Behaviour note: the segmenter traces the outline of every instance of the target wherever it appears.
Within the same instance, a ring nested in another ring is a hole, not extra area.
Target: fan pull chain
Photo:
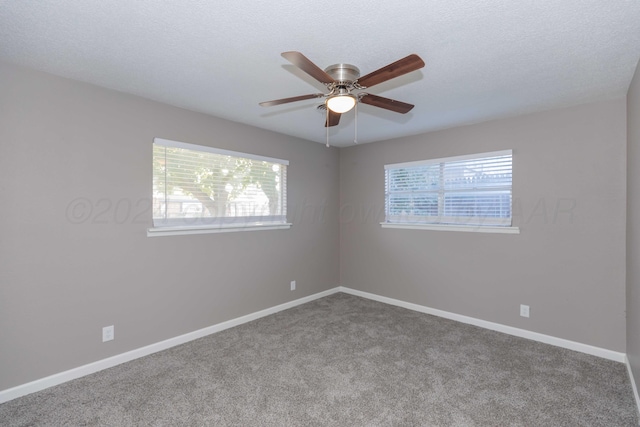
[[[325,125],[326,131],[326,147],[328,148],[330,147],[329,140],[329,109],[327,106],[326,111],[326,121]]]
[[[355,109],[355,127],[354,144],[358,144],[358,103],[356,100]]]

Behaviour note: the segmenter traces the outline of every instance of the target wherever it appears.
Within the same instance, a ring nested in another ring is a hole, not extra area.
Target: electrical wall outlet
[[[296,281],[294,280],[295,281],[291,281],[290,286],[290,290],[293,291],[296,289]]]
[[[530,307],[527,305],[520,305],[520,316],[528,318],[530,317]]]
[[[102,332],[102,341],[105,342],[110,341],[114,339],[114,327],[112,324],[111,326],[103,327]]]

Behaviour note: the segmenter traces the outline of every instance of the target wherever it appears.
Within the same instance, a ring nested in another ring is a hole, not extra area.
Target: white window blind
[[[286,174],[288,161],[156,138],[153,145],[153,224],[155,228],[170,227],[198,228],[209,227],[247,227],[286,223]]]
[[[386,223],[409,224],[442,224],[484,226],[511,226],[512,218],[512,150],[397,164],[385,165],[385,201]]]

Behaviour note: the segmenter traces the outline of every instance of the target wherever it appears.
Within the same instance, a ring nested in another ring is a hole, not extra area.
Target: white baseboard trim
[[[638,412],[639,420],[640,418],[640,398],[634,377],[628,357],[625,356],[625,361],[627,368],[632,387]]]
[[[215,333],[297,306],[339,292],[339,287],[331,289],[240,317],[169,339],[107,358],[43,378],[5,390],[0,391],[0,404],[25,395],[29,394],[103,370],[136,359]]]
[[[340,286],[338,291],[369,299],[444,318],[508,334],[580,352],[619,362],[624,363],[626,359],[626,354],[560,338],[496,323],[445,311],[374,294]]]
[[[516,336],[533,340],[627,364],[636,402],[640,409],[640,400],[633,376],[626,354],[530,331],[478,319],[374,294],[353,289],[342,286],[331,289],[227,321],[143,347],[62,372],[5,390],[0,391],[0,404],[28,394],[32,393],[136,359],[233,327],[324,297],[341,292],[416,311]]]

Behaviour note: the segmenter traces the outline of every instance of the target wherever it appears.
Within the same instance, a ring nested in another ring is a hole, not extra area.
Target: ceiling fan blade
[[[301,53],[296,51],[290,51],[288,52],[283,52],[281,55],[286,59],[306,73],[320,82],[326,84],[333,83],[334,79],[324,71],[307,58]]]
[[[367,93],[362,93],[363,96],[360,98],[360,102],[399,113],[405,114],[415,107],[414,105],[375,95]]]
[[[267,107],[277,105],[304,100],[324,97],[326,95],[319,93],[315,94],[312,94],[293,97],[263,102],[259,103],[260,106]]]
[[[370,73],[358,79],[357,83],[363,87],[368,88],[383,82],[400,76],[419,69],[425,66],[424,62],[417,54],[411,54],[406,57]]]
[[[336,113],[329,109],[328,112],[328,117],[325,123],[325,127],[330,127],[338,125],[340,121],[341,115],[340,113]]]

